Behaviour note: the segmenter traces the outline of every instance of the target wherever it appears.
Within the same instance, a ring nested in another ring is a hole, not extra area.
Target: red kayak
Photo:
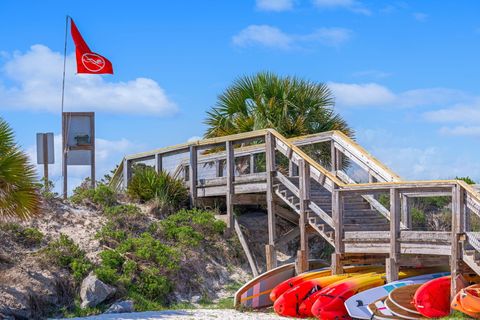
[[[340,275],[326,276],[302,282],[296,286],[285,292],[274,302],[274,309],[276,313],[283,316],[298,317],[305,317],[299,313],[299,307],[303,300],[307,298],[311,295],[319,291],[329,285],[350,277],[356,274],[344,274]]]
[[[428,282],[419,287],[415,293],[413,300],[416,309],[424,316],[431,318],[438,318],[447,316],[450,312],[450,293],[451,283],[450,276],[447,276],[435,279]]]

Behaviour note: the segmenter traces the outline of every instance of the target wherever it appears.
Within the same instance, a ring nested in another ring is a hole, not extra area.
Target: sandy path
[[[181,310],[159,311],[140,312],[124,314],[105,314],[83,318],[73,318],[76,319],[101,320],[158,320],[166,319],[170,320],[187,319],[194,320],[192,319],[207,320],[217,319],[234,320],[251,320],[255,319],[262,320],[271,320],[286,319],[286,318],[278,316],[272,313],[240,312],[228,309],[195,309],[191,310]]]

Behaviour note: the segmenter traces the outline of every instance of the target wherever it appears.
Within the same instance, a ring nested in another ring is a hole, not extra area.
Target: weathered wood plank
[[[244,236],[240,226],[237,220],[235,218],[234,223],[234,227],[239,240],[242,247],[247,257],[253,276],[256,277],[259,275],[258,267],[256,263],[248,245],[247,241]]]
[[[276,224],[274,196],[273,184],[274,182],[274,175],[276,171],[275,150],[275,140],[270,132],[267,132],[265,137],[266,151],[266,161],[267,183],[267,190],[268,230],[268,242],[266,256],[267,254],[267,269],[269,270],[276,267],[277,264],[275,248],[274,246],[276,238]]]
[[[233,200],[235,192],[234,180],[235,178],[234,170],[235,166],[235,161],[233,143],[230,141],[226,141],[226,151],[227,155],[226,164],[227,177],[226,186],[227,186],[226,190],[226,194],[227,220],[227,228],[232,229],[234,222],[234,209]]]
[[[387,281],[390,282],[398,280],[399,265],[400,251],[400,225],[401,211],[400,194],[398,189],[390,189],[390,235],[391,233],[390,244],[389,257],[386,261],[386,267]]]
[[[189,174],[190,204],[193,208],[196,205],[195,200],[196,202],[197,194],[197,161],[197,147],[193,146],[190,146]]]

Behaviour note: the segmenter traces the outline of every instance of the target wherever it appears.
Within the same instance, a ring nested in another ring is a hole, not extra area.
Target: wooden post
[[[344,235],[343,222],[343,212],[344,208],[343,203],[343,196],[337,188],[336,186],[332,193],[332,216],[334,223],[334,227],[335,237],[334,241],[335,247],[335,252],[332,256],[332,274],[342,274],[343,270],[342,259],[345,252],[345,248],[343,239]]]
[[[157,153],[155,155],[155,171],[158,173],[162,172],[163,168],[162,157],[162,155]]]
[[[42,146],[43,144],[43,153],[44,173],[44,179],[45,191],[49,192],[49,181],[48,162],[48,142],[47,135],[45,132],[42,137],[43,137]]]
[[[412,218],[410,212],[410,200],[408,196],[402,194],[401,197],[401,220],[407,229],[411,229],[412,227]]]
[[[336,149],[334,144],[334,140],[331,140],[331,172],[335,174],[337,169],[336,164],[337,166],[337,154]]]
[[[400,208],[400,194],[398,189],[392,188],[390,191],[390,245],[389,256],[386,261],[386,268],[387,282],[390,282],[398,280],[399,267],[400,253],[400,220],[401,215]]]
[[[131,162],[130,160],[124,159],[123,168],[123,183],[124,189],[127,189],[132,173],[132,169]]]
[[[195,146],[190,146],[190,151],[189,172],[190,196],[190,204],[192,208],[196,205],[197,193],[197,147]]]
[[[266,252],[267,270],[271,270],[277,266],[276,252],[275,247],[276,231],[275,227],[276,223],[274,198],[273,181],[276,170],[275,153],[275,142],[274,138],[270,132],[268,132],[265,139],[266,153],[266,163],[267,185],[267,199],[268,221],[268,243],[266,247]]]
[[[68,193],[67,195],[68,190],[67,185],[67,174],[68,176],[67,167],[67,145],[66,124],[67,126],[66,114],[62,112],[62,159],[63,187],[63,198],[67,200]]]
[[[300,249],[297,254],[297,269],[299,273],[303,273],[309,269],[308,262],[308,236],[306,232],[307,216],[307,212],[309,203],[310,195],[310,168],[308,164],[302,159],[300,159],[298,164],[299,172],[299,177],[300,181],[299,185],[300,197],[300,216],[299,220],[300,236]]]
[[[452,189],[452,223],[451,246],[451,298],[452,300],[461,288],[459,288],[457,283],[457,279],[460,274],[460,263],[463,259],[462,247],[460,242],[460,238],[461,234],[464,230],[464,212],[465,208],[464,203],[465,202],[464,191],[460,185],[455,185]]]
[[[234,220],[234,228],[236,232],[243,249],[245,253],[254,277],[257,277],[259,274],[257,265],[255,260],[251,252],[247,242],[244,236],[240,226],[237,220],[235,218]]]
[[[91,187],[95,189],[96,179],[96,173],[95,152],[95,120],[94,116],[90,116],[91,134],[91,148],[90,152],[91,160]]]
[[[221,164],[221,160],[215,160],[215,171],[216,177],[221,177],[223,172],[223,170]]]
[[[255,154],[251,154],[249,160],[250,161],[249,172],[251,174],[255,173],[256,168],[255,167]]]
[[[226,168],[227,182],[226,195],[227,217],[227,227],[230,232],[234,226],[234,214],[233,210],[234,208],[233,204],[234,190],[234,184],[235,174],[234,170],[235,166],[234,150],[232,141],[226,141]]]

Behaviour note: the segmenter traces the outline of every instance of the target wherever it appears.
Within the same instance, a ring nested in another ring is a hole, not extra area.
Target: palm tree
[[[219,96],[216,104],[207,114],[206,124],[208,127],[204,137],[210,138],[268,128],[273,128],[286,137],[292,137],[333,130],[339,130],[353,138],[353,131],[342,117],[333,110],[334,104],[334,97],[326,84],[313,82],[293,77],[281,77],[269,72],[262,72],[252,76],[246,76],[239,78]],[[329,147],[323,146],[311,146],[307,152],[325,164],[329,162],[330,154]]]
[[[35,173],[33,166],[29,164],[27,155],[21,151],[14,141],[14,135],[12,130],[7,123],[0,117],[0,219],[13,218],[27,219],[32,215],[38,212],[40,205],[40,200],[37,188]]]

